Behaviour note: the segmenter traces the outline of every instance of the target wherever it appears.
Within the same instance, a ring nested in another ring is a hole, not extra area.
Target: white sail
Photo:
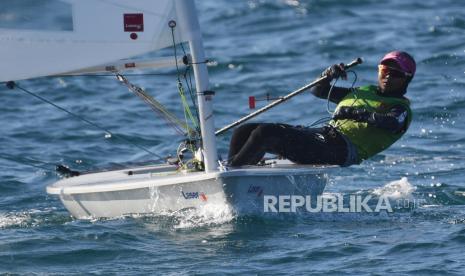
[[[59,74],[108,63],[142,54],[173,45],[171,30],[168,24],[171,19],[177,21],[176,5],[182,2],[169,0],[33,0],[14,0],[14,3],[29,1],[35,10],[41,3],[49,5],[54,2],[59,3],[61,14],[58,23],[50,21],[47,14],[35,14],[39,22],[45,22],[44,26],[33,24],[17,24],[7,21],[16,17],[14,11],[6,14],[8,0],[1,0],[0,5],[0,81],[17,80]],[[189,34],[178,25],[175,29],[176,43],[187,41]],[[61,23],[65,25],[61,29],[53,25]],[[71,12],[63,14],[64,8],[68,8]],[[56,11],[50,10],[53,16]],[[70,18],[64,18],[67,14]]]

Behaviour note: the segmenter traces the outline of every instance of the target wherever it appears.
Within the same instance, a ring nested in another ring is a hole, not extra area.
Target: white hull
[[[59,196],[64,205],[75,218],[108,218],[136,214],[161,214],[191,208],[201,208],[205,206],[219,205],[231,207],[237,214],[263,213],[263,201],[265,195],[307,195],[316,196],[323,192],[327,179],[326,173],[329,168],[308,166],[282,165],[270,167],[249,167],[209,173],[199,172],[184,173],[177,171],[174,166],[162,165],[161,166],[141,167],[137,168],[88,174],[61,180],[47,187],[47,193]]]

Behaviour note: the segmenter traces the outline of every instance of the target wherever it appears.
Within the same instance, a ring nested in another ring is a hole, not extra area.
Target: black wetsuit
[[[343,137],[336,131],[330,127],[316,128],[310,128],[274,123],[251,123],[243,125],[235,130],[231,140],[229,154],[229,162],[230,166],[251,165],[257,164],[267,152],[280,155],[296,163],[305,164],[333,164],[342,165],[345,163],[347,155],[347,145]]]
[[[252,165],[257,164],[263,157],[267,153],[278,154],[296,163],[303,164],[322,164],[345,165],[348,155],[348,145],[344,137],[337,130],[329,125],[321,128],[312,128],[275,123],[252,123],[242,125],[234,131],[231,139],[228,159],[231,166]],[[395,106],[387,114],[372,113],[367,122],[377,127],[384,128],[393,132],[402,131],[407,126],[406,117],[407,112],[403,106]],[[351,90],[347,88],[334,87],[329,100],[335,103],[339,103]],[[329,93],[330,86],[328,82],[314,87],[311,91],[314,95],[320,98],[327,98]]]

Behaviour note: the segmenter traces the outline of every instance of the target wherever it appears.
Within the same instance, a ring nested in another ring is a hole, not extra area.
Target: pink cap
[[[408,53],[400,51],[394,51],[385,55],[380,62],[381,63],[388,60],[392,60],[396,62],[404,72],[412,74],[412,77],[415,73],[416,69],[416,64],[414,59]]]

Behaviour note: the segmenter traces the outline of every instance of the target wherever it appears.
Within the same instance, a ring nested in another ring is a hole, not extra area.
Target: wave
[[[58,209],[51,207],[53,208],[37,209],[31,209],[23,211],[10,212],[0,213],[0,229],[32,228],[45,226],[50,225],[60,225],[72,221],[71,217],[62,211],[56,210]]]

